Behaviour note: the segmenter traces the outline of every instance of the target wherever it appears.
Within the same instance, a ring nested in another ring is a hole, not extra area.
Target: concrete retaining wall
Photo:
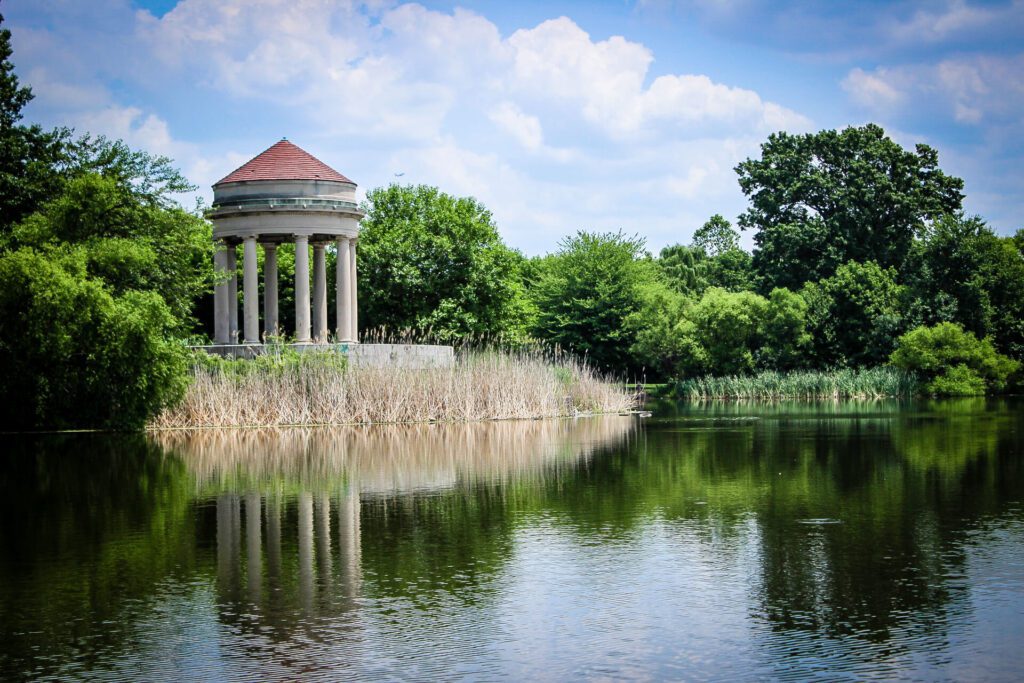
[[[454,360],[454,351],[452,346],[400,344],[314,344],[290,344],[286,347],[299,352],[316,351],[322,352],[333,351],[347,355],[351,363],[377,367],[396,366],[413,368],[442,367],[451,366]],[[191,348],[200,349],[212,354],[230,358],[251,358],[271,352],[275,347],[270,347],[260,344],[237,344],[233,345],[219,345],[197,346]]]

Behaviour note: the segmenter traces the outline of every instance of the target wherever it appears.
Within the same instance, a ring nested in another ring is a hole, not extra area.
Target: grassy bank
[[[771,371],[749,376],[701,377],[682,380],[675,385],[674,394],[677,398],[691,400],[714,399],[817,399],[874,398],[912,396],[919,393],[920,386],[913,374],[889,366],[860,370],[844,369],[828,371],[807,371],[783,373]]]
[[[262,357],[254,361],[229,361],[197,355],[192,380],[183,401],[159,414],[148,426],[157,429],[169,428],[393,423],[437,421],[441,422],[559,417],[583,413],[623,412],[633,407],[634,399],[623,387],[575,360],[539,351],[506,352],[465,350],[458,353],[452,366],[421,369],[348,364],[342,356],[326,353]]]

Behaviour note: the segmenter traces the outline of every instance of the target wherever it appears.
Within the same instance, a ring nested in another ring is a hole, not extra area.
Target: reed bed
[[[194,364],[192,381],[182,402],[160,413],[148,426],[155,429],[213,427],[444,422],[562,417],[586,413],[619,413],[634,408],[635,396],[625,391],[622,384],[600,375],[587,365],[570,357],[529,348],[521,350],[460,350],[450,366],[421,368],[346,363],[344,357],[333,353],[308,353],[289,358],[264,357],[253,361],[201,361]]]
[[[766,400],[789,399],[870,399],[911,396],[919,392],[919,384],[915,376],[900,369],[884,366],[862,370],[844,369],[828,371],[807,371],[783,373],[769,371],[750,376],[702,377],[685,379],[678,383],[674,393],[679,398],[691,400],[720,399],[753,399]]]

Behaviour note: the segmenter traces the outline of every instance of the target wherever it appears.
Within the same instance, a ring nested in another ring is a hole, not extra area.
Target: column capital
[[[274,242],[260,242],[261,245],[265,251],[271,251],[276,250],[278,245]]]

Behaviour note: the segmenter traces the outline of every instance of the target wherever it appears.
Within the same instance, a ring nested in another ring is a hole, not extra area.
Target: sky
[[[579,229],[639,234],[652,252],[673,243],[688,243],[695,229],[716,212],[733,221],[747,207],[733,168],[758,152],[771,132],[804,133],[876,122],[904,147],[923,142],[937,148],[942,169],[965,180],[966,211],[983,216],[997,232],[1009,235],[1024,224],[1024,0],[929,0],[838,2],[807,0],[648,0],[596,2],[350,2],[335,0],[3,0],[0,9],[11,32],[16,74],[37,96],[24,112],[27,121],[122,139],[135,147],[171,157],[209,203],[210,185],[284,136],[359,184],[359,193],[394,182],[433,185],[450,194],[475,197],[490,210],[505,242],[529,255],[547,253]]]

